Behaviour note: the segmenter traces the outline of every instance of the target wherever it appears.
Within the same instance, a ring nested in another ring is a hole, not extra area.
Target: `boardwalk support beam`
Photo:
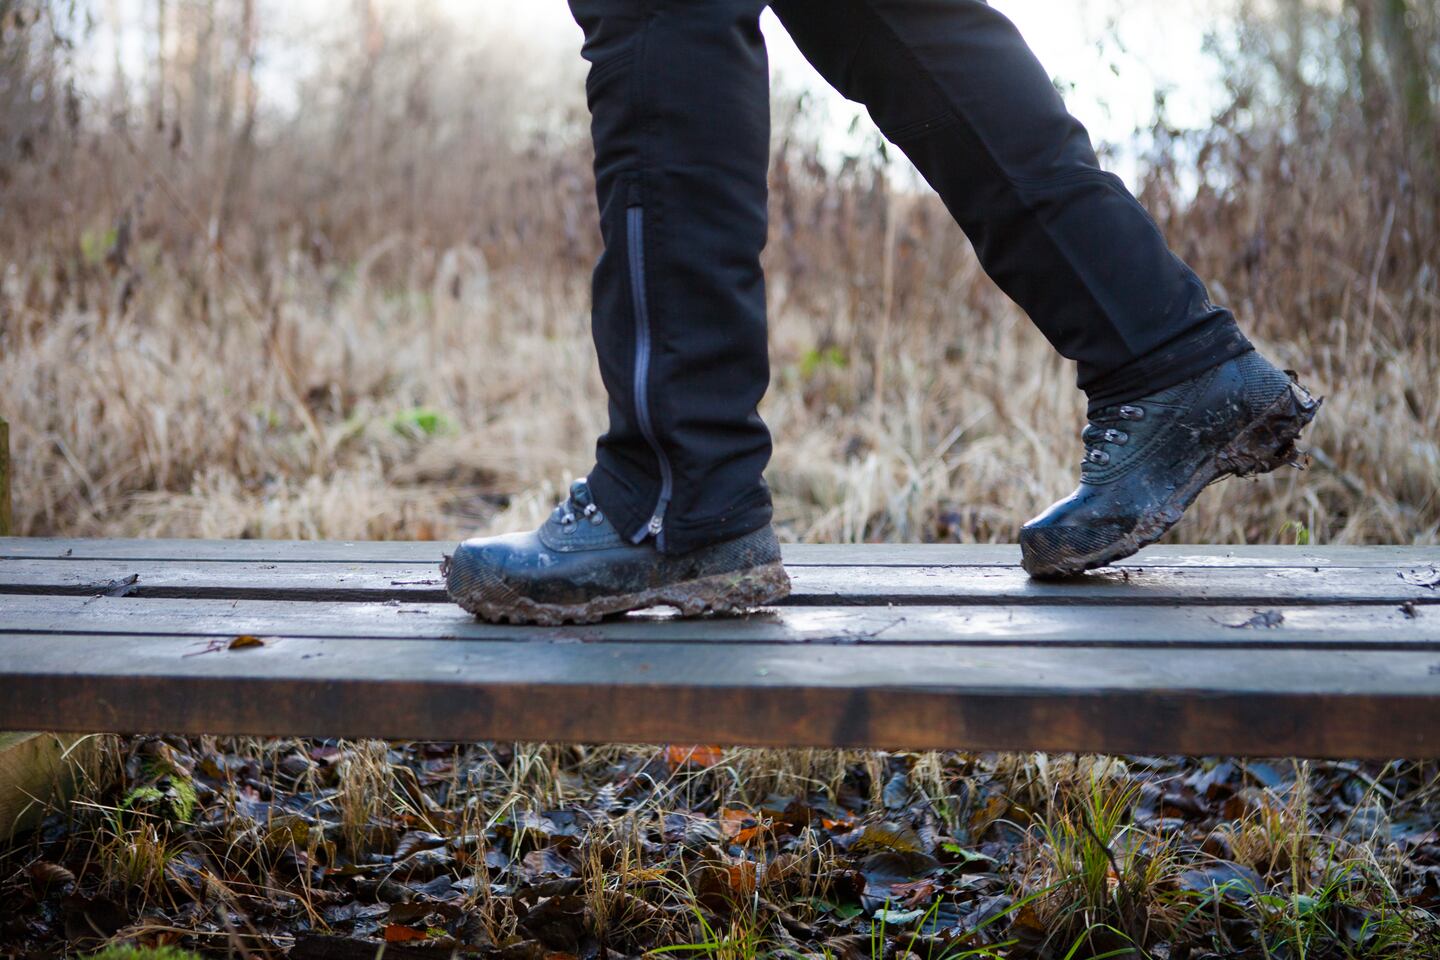
[[[9,429],[7,421],[0,417],[0,536],[10,536],[14,533],[13,522],[11,486],[11,464],[9,448]]]

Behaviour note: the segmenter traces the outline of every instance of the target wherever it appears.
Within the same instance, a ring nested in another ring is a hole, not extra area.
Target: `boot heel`
[[[653,603],[674,606],[688,617],[705,613],[728,614],[740,613],[773,603],[789,595],[791,582],[780,560],[737,573],[718,574],[673,585],[656,592]]]
[[[1312,421],[1323,401],[1314,397],[1300,384],[1293,371],[1286,371],[1292,380],[1289,386],[1259,417],[1243,430],[1218,456],[1223,475],[1250,476],[1266,473],[1287,465],[1303,470],[1308,463],[1308,457],[1296,448],[1296,442],[1304,428]]]

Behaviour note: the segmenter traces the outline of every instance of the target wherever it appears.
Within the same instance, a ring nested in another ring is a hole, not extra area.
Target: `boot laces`
[[[604,516],[593,499],[586,478],[578,478],[571,484],[567,499],[557,506],[552,515],[564,533],[572,533],[583,518],[596,526],[604,521]]]
[[[1129,432],[1117,425],[1144,419],[1145,408],[1132,404],[1124,404],[1117,407],[1104,408],[1091,418],[1082,432],[1082,440],[1085,446],[1085,453],[1082,459],[1082,466],[1103,466],[1111,462],[1112,454],[1106,447],[1125,445],[1130,439]]]

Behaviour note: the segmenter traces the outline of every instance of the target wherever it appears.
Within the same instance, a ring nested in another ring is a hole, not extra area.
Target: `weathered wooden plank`
[[[1403,568],[1274,567],[1270,568],[1137,567],[1098,572],[1061,582],[1035,581],[1016,566],[861,567],[833,565],[792,567],[793,593],[785,605],[849,603],[870,604],[926,604],[944,602],[971,604],[1065,603],[1143,605],[1181,602],[1228,604],[1338,604],[1376,602],[1440,603],[1440,560],[1436,564]],[[444,602],[444,584],[435,563],[342,563],[11,559],[0,561],[0,593],[42,593],[94,595],[124,587],[129,596],[159,598],[228,598]]]
[[[165,539],[0,538],[0,559],[163,560],[283,563],[433,563],[452,548],[452,543],[436,541],[298,541]],[[1404,567],[1440,562],[1440,546],[1155,545],[1124,562],[1129,566]],[[1017,565],[1020,555],[1014,544],[787,544],[783,548],[787,565],[966,566]]]
[[[947,644],[972,646],[1026,644],[1129,648],[1203,647],[1239,651],[1249,648],[1380,649],[1415,650],[1440,649],[1440,607],[1422,607],[1408,613],[1397,604],[1266,608],[1222,606],[1097,607],[1050,605],[1003,606],[797,607],[772,610],[745,618],[682,619],[660,615],[632,616],[593,625],[535,628],[479,623],[454,605],[438,603],[379,603],[57,597],[0,595],[0,632],[19,633],[172,635],[198,642],[244,634],[373,639],[455,639],[522,642],[806,644]]]
[[[724,742],[743,744],[1371,757],[1440,755],[1440,657],[1433,653],[1257,650],[1235,658],[1190,650],[1102,651],[1023,647],[957,649],[949,647],[787,646],[370,641],[272,637],[263,646],[188,656],[184,645],[160,637],[114,638],[0,635],[0,728],[42,725],[51,729],[271,735],[294,734],[405,738]]]

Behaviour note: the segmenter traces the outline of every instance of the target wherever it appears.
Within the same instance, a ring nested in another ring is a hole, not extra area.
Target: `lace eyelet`
[[[1128,432],[1112,429],[1106,429],[1103,436],[1105,441],[1121,445],[1125,444],[1129,438]]]
[[[1118,414],[1122,419],[1134,421],[1143,420],[1145,415],[1144,409],[1138,406],[1128,405],[1123,405],[1118,409]]]
[[[1085,459],[1090,463],[1103,466],[1109,463],[1111,458],[1109,454],[1100,450],[1091,450],[1086,452]]]

